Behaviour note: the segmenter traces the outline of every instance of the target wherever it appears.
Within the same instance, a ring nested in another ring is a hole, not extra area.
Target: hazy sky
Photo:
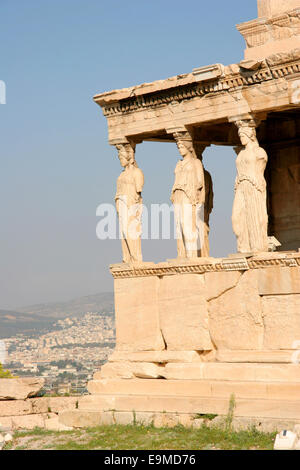
[[[1,12],[0,45],[1,58],[0,79],[5,81],[7,88],[7,105],[0,105],[1,138],[0,143],[0,308],[14,308],[28,304],[66,299],[114,289],[108,265],[121,260],[120,241],[101,241],[96,238],[96,208],[102,202],[113,202],[116,180],[121,170],[115,149],[107,144],[107,126],[101,110],[92,100],[93,94],[165,78],[178,74],[190,72],[193,68],[218,62],[228,64],[241,61],[245,45],[234,25],[257,17],[256,0],[217,0],[213,2],[194,0],[47,0],[0,0]],[[213,176],[215,192],[215,208],[211,221],[211,247],[213,256],[225,256],[237,249],[231,226],[231,215],[235,169],[235,154],[231,148],[212,147],[205,152],[204,163]],[[144,204],[169,202],[174,168],[179,157],[175,144],[144,143],[137,147],[136,158],[145,175]],[[172,241],[143,241],[143,252],[145,261],[162,261],[176,256],[176,243]]]

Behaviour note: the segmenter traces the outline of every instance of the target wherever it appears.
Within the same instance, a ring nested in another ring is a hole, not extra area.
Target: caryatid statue
[[[268,223],[266,182],[264,176],[265,169],[268,161],[268,157],[264,149],[260,147],[256,135],[256,124],[254,120],[244,120],[236,122],[237,127],[242,146],[235,149],[237,156],[236,160],[237,174],[235,185],[235,194],[232,217],[233,229],[237,237],[238,251],[242,253],[251,252],[264,252],[268,251]]]
[[[144,182],[144,176],[142,170],[138,168],[135,158],[135,144],[131,143],[124,143],[116,145],[121,165],[124,169],[117,180],[117,190],[115,198],[117,212],[119,217],[120,233],[122,242],[123,262],[127,263],[142,262],[141,239],[142,193]]]
[[[197,158],[193,144],[192,138],[189,132],[177,132],[174,135],[178,149],[183,159],[178,162],[175,169],[175,181],[172,190],[171,200],[174,205],[175,219],[176,223],[178,258],[193,258],[202,256],[202,251],[204,243],[204,210],[205,194],[204,171],[201,161]]]
[[[213,196],[214,198],[213,189],[213,184],[211,175],[203,166],[204,174],[204,188],[205,192],[204,213],[204,239],[203,246],[201,252],[201,257],[209,257],[210,248],[209,247],[209,233],[210,229],[209,222],[210,215],[213,209]],[[202,143],[194,142],[194,146],[197,157],[203,165],[203,153],[207,145]]]

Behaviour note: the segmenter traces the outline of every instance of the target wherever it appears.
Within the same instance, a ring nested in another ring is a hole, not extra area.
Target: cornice
[[[203,274],[211,272],[242,271],[273,267],[289,267],[291,268],[300,266],[300,253],[295,253],[289,254],[265,254],[248,258],[246,257],[234,258],[216,259],[212,258],[206,259],[192,260],[184,262],[160,263],[156,265],[153,263],[140,263],[136,265],[123,264],[111,265],[110,268],[111,273],[115,279],[156,276],[161,276],[181,274]]]
[[[133,89],[128,97],[128,89],[120,90],[99,95],[94,98],[95,102],[101,106],[106,117],[117,115],[125,115],[137,112],[141,110],[157,108],[171,104],[194,99],[198,97],[211,96],[226,92],[233,92],[242,88],[260,84],[272,80],[284,78],[291,78],[295,75],[300,73],[300,49],[296,49],[288,53],[274,54],[263,60],[257,62],[254,70],[243,61],[239,64],[234,64],[224,68],[224,73],[215,78],[209,78],[199,81],[198,77],[200,69],[195,69],[195,74],[192,79],[190,74],[185,76],[184,80],[171,81],[172,87],[161,86],[161,88],[154,86],[156,82],[147,85],[142,93],[143,87],[139,86],[139,94],[137,97]],[[146,92],[153,89],[157,91]],[[126,95],[126,99],[121,97]]]

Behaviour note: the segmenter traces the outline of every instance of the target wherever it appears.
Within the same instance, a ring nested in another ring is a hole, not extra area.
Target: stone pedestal
[[[200,258],[186,262],[150,263],[142,263],[134,267],[124,264],[111,266],[111,270],[115,280],[116,333],[117,337],[116,354],[127,353],[147,353],[148,362],[157,363],[158,351],[165,355],[194,350],[199,356],[199,360],[222,351],[268,351],[292,349],[294,342],[300,339],[300,252],[287,253],[268,253],[255,255],[245,258],[236,256],[224,259]],[[151,361],[151,352],[155,353]]]
[[[193,415],[210,413],[225,416],[228,410],[230,397],[235,396],[235,416],[242,418],[289,419],[300,420],[300,367],[298,363],[300,344],[300,252],[253,255],[247,258],[203,259],[156,264],[144,263],[134,267],[125,264],[112,266],[111,270],[115,278],[115,290],[117,339],[116,350],[87,387],[91,395],[80,399],[76,419],[78,424],[78,413],[98,413],[99,420],[104,412],[124,413],[153,413],[156,417],[164,413],[177,414],[183,419],[192,419]],[[61,418],[64,424],[71,425],[70,414]]]

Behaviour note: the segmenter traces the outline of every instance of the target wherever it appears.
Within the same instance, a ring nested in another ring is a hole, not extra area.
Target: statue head
[[[117,144],[116,147],[118,151],[118,154],[121,166],[125,168],[132,165],[136,167],[135,156],[135,144],[131,143],[126,143],[122,144]]]
[[[189,132],[178,132],[174,134],[175,141],[179,151],[182,157],[184,158],[188,157],[197,158],[196,155],[194,147],[192,138]]]
[[[238,125],[238,132],[242,145],[247,146],[250,142],[258,144],[256,134],[256,128],[255,124],[242,122],[240,125],[240,123],[236,124]]]

